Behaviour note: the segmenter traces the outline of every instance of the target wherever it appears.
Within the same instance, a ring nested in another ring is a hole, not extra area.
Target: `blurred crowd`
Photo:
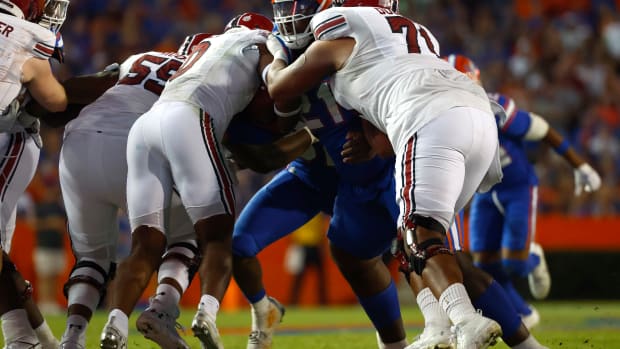
[[[531,153],[541,180],[539,209],[543,212],[561,213],[574,215],[611,216],[620,211],[620,42],[620,0],[400,0],[401,13],[427,26],[439,40],[442,54],[460,53],[471,57],[481,69],[484,86],[489,91],[506,93],[515,99],[519,107],[540,114],[565,135],[602,176],[604,185],[597,193],[574,198],[572,169],[548,147],[533,143]],[[220,32],[228,20],[236,14],[251,11],[271,16],[271,3],[267,0],[71,0],[67,19],[62,29],[65,46],[66,63],[54,67],[61,80],[76,75],[96,72],[113,62],[121,62],[131,54],[150,50],[175,51],[186,35],[197,32]],[[39,217],[32,220],[40,248],[62,248],[64,231],[52,217],[63,216],[57,173],[58,156],[62,137],[62,129],[43,129],[45,145],[38,172],[20,209],[21,215]],[[269,177],[243,171],[239,174],[240,186],[238,196],[240,209],[250,197]]]

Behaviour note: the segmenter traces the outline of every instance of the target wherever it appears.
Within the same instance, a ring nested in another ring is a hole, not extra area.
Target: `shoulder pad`
[[[311,25],[315,40],[331,40],[343,37],[349,37],[351,33],[351,29],[345,13],[341,9],[335,8],[330,8],[315,15],[312,20]]]

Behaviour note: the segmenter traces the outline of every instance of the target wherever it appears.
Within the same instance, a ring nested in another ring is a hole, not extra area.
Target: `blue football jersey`
[[[337,170],[340,181],[363,186],[376,182],[385,188],[391,179],[391,172],[394,165],[393,160],[387,160],[377,157],[369,161],[358,164],[345,164],[342,159],[341,152],[346,139],[346,135],[349,130],[361,130],[361,121],[357,112],[345,109],[337,104],[327,83],[325,82],[317,88],[307,93],[304,97],[304,108],[302,116],[308,126],[319,139]]]
[[[498,130],[500,149],[500,157],[504,176],[501,182],[497,184],[492,188],[495,190],[516,185],[536,185],[538,180],[533,167],[528,158],[526,151],[526,146],[524,138],[531,124],[531,117],[529,112],[518,109],[513,99],[503,95],[495,93],[490,93],[488,97],[503,107],[507,116],[505,120],[496,117],[498,124]]]

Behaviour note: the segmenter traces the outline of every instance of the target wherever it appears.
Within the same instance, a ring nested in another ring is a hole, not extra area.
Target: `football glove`
[[[4,113],[0,114],[0,132],[7,132],[11,131],[17,119],[21,105],[18,99],[16,97],[6,108]]]
[[[268,37],[266,42],[266,46],[268,50],[274,58],[274,60],[279,59],[283,61],[288,65],[293,59],[291,51],[286,45],[283,39],[277,34],[271,33]]]
[[[574,169],[575,195],[578,196],[584,191],[589,193],[595,191],[599,189],[601,185],[601,179],[598,173],[587,163],[584,163],[578,167]]]

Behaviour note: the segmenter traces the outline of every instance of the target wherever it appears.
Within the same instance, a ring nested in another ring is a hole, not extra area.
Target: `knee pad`
[[[419,214],[412,214],[405,223],[406,227],[409,229],[415,230],[416,225],[430,230],[439,232],[443,235],[445,235],[446,231],[444,227],[440,222],[435,219],[431,217],[418,215]]]
[[[179,282],[185,283],[185,280],[179,280],[178,268],[174,267],[169,269],[164,265],[167,263],[172,263],[176,262],[180,263],[184,266],[187,273],[187,286],[191,282],[197,271],[200,263],[200,257],[196,242],[194,240],[179,242],[169,245],[162,258],[162,264],[158,273],[158,282],[167,277],[171,277]]]
[[[67,299],[69,290],[73,285],[80,283],[88,284],[98,290],[100,295],[100,303],[105,297],[108,282],[113,278],[116,268],[116,264],[110,261],[97,261],[89,259],[79,259],[72,269],[68,281],[64,284],[63,291],[64,295]],[[101,266],[107,264],[107,267]]]
[[[508,259],[503,259],[502,262],[503,267],[507,274],[512,277],[517,277],[522,278],[527,277],[531,270],[528,265],[528,260]]]
[[[443,240],[438,238],[433,238],[420,242],[419,243],[416,233],[416,228],[415,217],[421,217],[413,215],[412,224],[412,228],[406,228],[404,239],[405,250],[409,249],[408,258],[410,270],[416,271],[416,274],[421,275],[425,267],[427,260],[439,254],[446,254],[453,255],[453,252],[445,245]],[[436,225],[442,227],[441,224],[432,218],[423,216],[425,225],[420,225],[430,230],[438,231]],[[443,230],[443,234],[445,234],[445,230]]]

